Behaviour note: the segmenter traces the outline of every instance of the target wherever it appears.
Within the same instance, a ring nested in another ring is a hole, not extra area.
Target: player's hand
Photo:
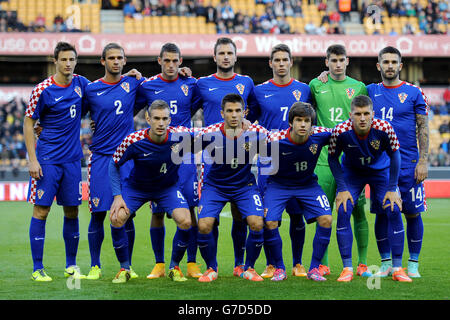
[[[183,68],[179,68],[178,72],[180,76],[187,77],[191,77],[192,75],[192,70],[188,67],[181,67]]]
[[[110,210],[110,220],[113,224],[119,220],[119,215],[120,209],[124,209],[126,214],[129,215],[130,213],[128,208],[126,204],[121,195],[116,195],[112,204]]]
[[[424,181],[428,176],[428,165],[426,160],[422,159],[420,159],[416,166],[415,171],[414,178],[416,179],[416,183],[418,184]]]
[[[349,199],[352,204],[354,207],[354,202],[351,193],[348,191],[347,191],[338,192],[338,193],[335,200],[336,202],[336,211],[338,211],[341,204],[343,205],[344,211],[345,212],[347,212],[347,202]]]
[[[38,122],[34,127],[34,132],[37,138],[39,138],[40,135],[43,129],[39,124]]]
[[[127,74],[126,72],[125,76],[135,77],[138,81],[139,80],[142,78],[142,74],[136,69],[134,69],[130,70]]]
[[[248,130],[249,128],[252,124],[250,121],[244,118],[242,122],[242,127],[244,131]]]
[[[327,71],[323,71],[317,78],[323,83],[327,83],[328,81],[328,74],[331,72]]]
[[[95,124],[96,126],[95,121],[91,120],[90,124],[90,128],[93,134],[95,131]]]
[[[391,207],[391,211],[393,211],[395,203],[399,208],[401,212],[402,209],[402,200],[397,191],[392,192],[388,191],[386,193],[382,203],[384,209],[390,206]],[[386,203],[387,201],[391,202],[387,204]]]
[[[38,161],[30,161],[29,164],[29,173],[32,178],[39,180],[43,175],[42,169]]]

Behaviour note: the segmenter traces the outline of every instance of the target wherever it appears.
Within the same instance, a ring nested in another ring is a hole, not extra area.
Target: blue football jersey
[[[250,101],[254,100],[254,84],[252,79],[248,76],[238,74],[234,74],[232,78],[226,79],[219,78],[215,73],[206,77],[202,77],[198,79],[195,88],[195,109],[203,107],[205,127],[206,126],[224,121],[220,113],[221,109],[221,102],[224,96],[231,93],[240,94],[247,105]]]
[[[387,154],[391,154],[399,149],[400,145],[395,132],[391,125],[387,121],[374,118],[368,134],[363,137],[358,136],[353,129],[352,119],[349,119],[339,124],[333,128],[332,134],[328,151],[330,157],[339,157],[342,152],[344,153],[342,157],[342,166],[353,170],[357,170],[364,174],[368,174],[370,170],[380,170],[389,167],[389,158]]]
[[[253,157],[259,152],[260,147],[260,143],[265,144],[267,130],[259,125],[252,125],[244,132],[240,136],[233,138],[227,137],[224,128],[224,121],[204,128],[197,136],[197,140],[201,140],[202,148],[208,153],[209,157],[204,162],[211,165],[204,179],[204,184],[210,184],[220,189],[230,191],[251,184],[256,184],[254,175],[251,171]]]
[[[112,155],[115,151],[117,147],[127,135],[134,131],[134,106],[138,87],[143,80],[137,80],[133,77],[123,76],[117,83],[109,83],[101,79],[95,81],[89,84],[86,88],[86,97],[87,107],[90,112],[91,119],[95,122],[95,130],[93,134],[90,151],[106,155]]]
[[[183,136],[182,134],[174,134],[183,132],[190,136],[186,128],[178,128],[168,127],[165,141],[159,143],[153,142],[148,134],[149,128],[139,130],[128,135],[117,148],[113,156],[113,160],[116,165],[120,166],[127,161],[131,160],[135,163],[128,179],[128,184],[136,188],[146,190],[159,190],[166,187],[171,186],[178,181],[178,169],[181,164],[173,162],[172,153],[179,153],[178,147]]]
[[[297,80],[293,79],[287,84],[283,85],[278,85],[272,79],[256,86],[254,90],[256,103],[249,104],[249,114],[247,118],[253,123],[257,119],[259,124],[269,130],[276,129],[282,130],[289,128],[288,117],[289,109],[294,103],[299,101],[311,103],[311,92],[309,86],[306,84]]]
[[[367,88],[368,93],[373,102],[375,117],[388,121],[393,127],[396,133],[401,146],[400,150],[401,158],[401,167],[405,168],[413,166],[416,166],[419,157],[417,144],[416,129],[416,114],[428,115],[428,110],[427,99],[420,88],[404,81],[397,86],[391,87],[386,86],[382,83],[368,85]]]
[[[37,141],[36,152],[38,161],[43,164],[54,164],[70,162],[80,160],[83,156],[80,140],[81,117],[83,100],[85,89],[89,82],[85,77],[74,74],[71,83],[65,86],[57,84],[52,76],[37,85],[33,90],[31,94],[29,103],[26,109],[26,116],[40,121],[40,125],[43,129]]]
[[[160,74],[144,81],[139,88],[136,105],[139,106],[151,105],[152,102],[159,99],[164,100],[170,106],[171,126],[178,126],[191,127],[191,115],[194,110],[193,98],[196,79],[192,77],[177,77],[174,81],[164,80]]]
[[[267,182],[273,181],[286,186],[302,186],[309,185],[317,181],[317,177],[314,172],[322,147],[329,144],[331,133],[331,129],[321,127],[313,126],[311,134],[305,142],[301,144],[294,142],[291,137],[291,129],[287,129],[271,133],[268,138],[268,151],[272,151],[272,145],[278,143],[278,152],[275,154],[270,154],[271,158],[272,166],[275,170],[274,174],[269,175]]]

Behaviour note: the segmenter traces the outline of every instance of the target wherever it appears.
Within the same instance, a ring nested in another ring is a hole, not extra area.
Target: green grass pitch
[[[423,215],[425,233],[420,263],[421,279],[416,279],[411,283],[400,283],[387,279],[381,279],[379,283],[369,282],[379,288],[369,289],[367,278],[355,277],[351,283],[340,283],[336,281],[342,268],[342,264],[337,246],[334,220],[332,236],[329,248],[329,260],[332,273],[326,282],[318,283],[306,279],[289,276],[292,264],[291,247],[288,232],[289,220],[285,215],[280,229],[283,240],[283,252],[288,274],[288,280],[277,283],[268,280],[258,283],[254,283],[232,276],[234,258],[230,233],[231,219],[227,205],[222,212],[218,247],[219,279],[212,283],[203,284],[192,278],[183,283],[172,283],[168,278],[152,280],[145,279],[154,264],[154,256],[151,248],[149,232],[150,214],[147,205],[140,209],[135,219],[136,235],[132,264],[139,277],[121,285],[112,284],[111,281],[119,267],[112,245],[108,218],[105,222],[105,238],[101,254],[103,278],[97,281],[82,280],[77,288],[76,284],[69,285],[63,275],[65,264],[64,243],[62,237],[62,229],[63,217],[62,208],[54,204],[47,221],[44,257],[44,264],[48,273],[54,280],[49,283],[35,283],[30,278],[32,271],[32,263],[28,235],[29,223],[31,218],[32,206],[24,202],[0,202],[1,225],[0,223],[0,300],[37,300],[41,299],[84,300],[146,299],[153,300],[239,300],[243,299],[262,300],[300,300],[305,299],[350,300],[448,300],[450,292],[450,272],[448,266],[450,254],[450,218],[449,213],[450,199],[428,199],[429,211]],[[87,236],[89,217],[87,201],[80,208],[80,242],[77,260],[82,272],[87,274],[90,264]],[[370,234],[368,265],[379,265],[379,258],[373,231],[374,215],[368,214]],[[315,225],[307,225],[305,244],[303,254],[303,263],[307,268],[310,262]],[[174,221],[166,219],[166,270],[170,257],[171,243],[175,228]],[[265,265],[265,257],[263,251],[254,268],[261,273]],[[408,255],[407,244],[405,240],[405,252],[402,265],[406,266]],[[355,242],[353,248],[353,262],[356,269],[357,255]],[[198,251],[197,260],[205,271],[205,266]],[[186,256],[180,265],[182,270],[186,271]],[[334,212],[333,219],[337,219]]]

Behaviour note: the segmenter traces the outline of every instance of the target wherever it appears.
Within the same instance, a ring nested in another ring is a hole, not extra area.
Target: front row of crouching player
[[[314,170],[322,147],[329,144],[329,164],[338,185],[336,200],[337,216],[336,230],[338,245],[344,267],[338,281],[352,281],[353,275],[351,251],[353,239],[350,217],[359,195],[367,183],[371,187],[374,213],[387,216],[389,220],[389,238],[392,248],[394,280],[411,282],[401,267],[404,238],[404,230],[400,212],[401,202],[397,189],[400,164],[399,145],[395,132],[388,122],[373,117],[372,101],[366,96],[358,96],[352,101],[350,118],[331,129],[314,126],[315,112],[310,104],[301,102],[294,103],[289,111],[289,128],[281,131],[269,131],[258,125],[248,123],[244,118],[244,103],[240,95],[230,94],[223,98],[221,114],[224,121],[197,130],[180,127],[170,127],[170,109],[164,101],[157,100],[146,110],[146,118],[150,127],[131,134],[119,146],[110,163],[110,175],[114,198],[111,210],[111,223],[113,230],[113,243],[121,268],[113,283],[127,282],[129,275],[127,239],[123,225],[146,202],[153,201],[172,216],[178,227],[173,242],[169,276],[175,281],[186,281],[178,266],[186,250],[191,220],[186,200],[177,188],[177,172],[179,164],[175,159],[174,154],[204,150],[212,161],[204,178],[198,213],[198,245],[207,269],[198,280],[202,282],[210,282],[218,279],[217,246],[217,236],[213,234],[214,225],[219,223],[220,213],[227,202],[232,202],[237,206],[249,228],[246,244],[245,265],[240,277],[253,281],[263,281],[262,277],[255,271],[254,266],[264,244],[276,269],[271,280],[280,281],[287,278],[282,255],[282,242],[278,228],[287,203],[293,198],[298,202],[308,223],[317,221],[310,267],[306,277],[315,281],[326,281],[318,267],[330,241],[332,221],[331,209],[325,194],[319,185]],[[268,176],[264,194],[260,194],[251,166],[255,153],[269,165],[264,167]],[[121,185],[119,167],[128,160],[134,160],[134,167],[129,178]],[[342,164],[338,161],[342,152]]]

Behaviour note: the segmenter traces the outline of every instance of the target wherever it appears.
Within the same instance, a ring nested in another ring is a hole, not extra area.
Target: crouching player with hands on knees
[[[199,278],[199,282],[210,282],[216,280],[218,276],[216,249],[216,243],[213,233],[213,228],[219,221],[220,213],[227,202],[234,202],[250,229],[246,242],[246,254],[244,270],[240,273],[240,277],[253,281],[263,281],[262,277],[254,271],[254,265],[261,251],[263,243],[263,209],[262,200],[257,186],[255,177],[251,171],[252,161],[258,150],[258,146],[265,143],[267,130],[258,125],[245,125],[243,115],[245,103],[242,97],[238,94],[228,94],[222,99],[221,108],[221,114],[225,121],[206,127],[198,134],[194,142],[194,149],[200,147],[210,154],[207,160],[211,162],[211,166],[206,174],[199,204],[198,217],[198,245],[202,256],[206,263],[206,272]]]
[[[337,281],[344,282],[351,281],[353,277],[352,258],[352,246],[353,238],[350,221],[351,211],[356,204],[355,202],[365,185],[369,184],[371,191],[371,199],[375,207],[380,209],[375,213],[386,215],[389,221],[389,230],[388,235],[392,250],[393,264],[393,281],[409,282],[413,281],[407,276],[402,268],[402,259],[405,234],[401,214],[402,205],[397,186],[400,168],[400,154],[398,150],[400,146],[394,130],[388,122],[374,117],[372,100],[366,96],[356,96],[351,103],[350,118],[334,127],[330,141],[328,163],[337,183],[336,207],[338,214],[336,230],[338,244],[344,268]],[[343,151],[342,166],[339,162],[339,156]],[[391,161],[386,161],[386,156]]]
[[[265,222],[264,244],[276,265],[274,274],[271,280],[278,281],[286,279],[286,273],[282,255],[282,241],[279,231],[279,223],[287,204],[291,199],[295,199],[301,208],[307,222],[310,223],[316,221],[318,225],[313,242],[313,250],[311,263],[307,278],[316,281],[322,281],[327,280],[319,273],[319,266],[330,240],[332,220],[331,209],[327,197],[317,181],[317,177],[314,171],[322,147],[329,144],[331,130],[323,127],[312,126],[315,116],[315,111],[309,103],[301,102],[295,102],[289,110],[289,128],[281,131],[271,133],[268,137],[268,149],[271,153],[271,165],[264,194]],[[273,144],[278,144],[278,153],[274,151]]]
[[[156,100],[147,108],[145,116],[150,127],[130,134],[121,143],[114,154],[109,166],[109,172],[114,200],[111,206],[110,213],[113,246],[121,268],[112,283],[122,283],[127,282],[130,276],[129,265],[128,242],[124,226],[126,222],[141,206],[149,201],[155,202],[171,215],[177,226],[177,230],[173,240],[172,254],[169,273],[169,277],[174,281],[187,281],[179,267],[179,263],[182,259],[188,245],[189,233],[191,226],[191,218],[187,202],[177,187],[178,173],[179,164],[175,164],[172,160],[172,153],[180,139],[171,137],[176,132],[185,130],[169,127],[170,121],[170,110],[168,104],[161,100]],[[121,187],[120,173],[119,168],[130,159],[135,163],[129,177]]]

